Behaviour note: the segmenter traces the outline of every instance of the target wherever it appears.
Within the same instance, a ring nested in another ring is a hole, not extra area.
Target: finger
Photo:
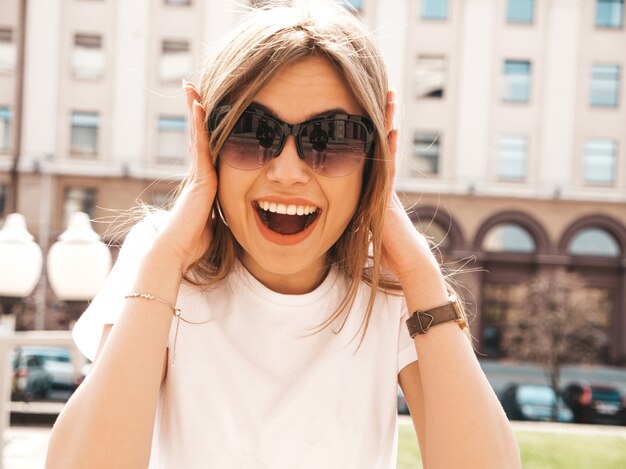
[[[187,81],[186,82],[187,86],[191,88],[196,94],[200,95],[199,91],[195,84],[191,82]]]
[[[193,107],[193,111],[195,126],[195,133],[196,137],[195,142],[195,158],[197,174],[201,179],[209,177],[214,172],[213,162],[210,155],[209,146],[208,132],[205,126],[205,111],[201,104],[195,98],[192,105]]]
[[[391,132],[394,128],[395,101],[396,97],[395,95],[395,91],[389,90],[387,94],[387,99],[385,111],[385,122],[387,133]]]
[[[389,134],[388,139],[388,144],[391,157],[390,177],[393,182],[393,178],[394,180],[396,169],[396,153],[397,145],[398,133],[397,129],[393,129]]]
[[[193,141],[195,140],[195,127],[193,124],[193,102],[195,98],[200,102],[200,97],[192,83],[187,81],[183,79],[183,87],[185,92],[188,111],[188,119],[190,135],[191,144],[193,145]]]

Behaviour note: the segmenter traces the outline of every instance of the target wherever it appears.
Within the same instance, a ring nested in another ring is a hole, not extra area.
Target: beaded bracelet
[[[180,316],[181,311],[172,304],[162,299],[151,294],[145,293],[132,292],[124,297],[127,298],[134,298],[139,297],[147,299],[152,300],[158,301],[167,305],[173,310],[174,315]]]
[[[171,365],[173,368],[176,357],[176,349],[178,333],[179,329],[180,321],[181,320],[189,324],[197,325],[204,324],[211,322],[211,319],[205,321],[197,322],[191,321],[184,319],[181,315],[181,310],[165,300],[162,299],[151,294],[145,293],[132,292],[126,295],[125,294],[125,298],[142,298],[157,301],[165,304],[173,310],[173,314],[176,316],[177,320],[173,349],[172,353],[173,355]]]

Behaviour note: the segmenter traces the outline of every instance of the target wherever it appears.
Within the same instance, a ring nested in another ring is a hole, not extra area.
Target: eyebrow
[[[329,114],[337,114],[337,113],[349,115],[349,112],[342,108],[334,108],[319,112],[308,114],[301,122],[305,122],[316,117]],[[251,104],[278,119],[281,120],[283,119],[278,118],[278,113],[274,110],[268,106],[259,103],[253,100]]]

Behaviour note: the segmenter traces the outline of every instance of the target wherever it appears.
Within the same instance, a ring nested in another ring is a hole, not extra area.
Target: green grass
[[[615,436],[577,435],[531,432],[520,432],[515,433],[521,452],[524,469],[622,469],[626,468],[626,439]],[[399,425],[399,443],[397,469],[413,469],[422,468],[419,449],[416,438],[414,428],[410,425]]]

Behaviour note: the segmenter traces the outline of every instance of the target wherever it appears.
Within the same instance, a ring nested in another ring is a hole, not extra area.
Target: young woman
[[[395,468],[397,437],[396,391],[399,382],[410,408],[426,468],[520,468],[518,450],[509,424],[474,355],[462,313],[452,307],[451,291],[425,238],[416,231],[392,188],[397,131],[393,127],[394,95],[389,92],[386,71],[377,47],[354,15],[334,3],[317,1],[305,6],[284,6],[258,10],[223,43],[206,66],[199,88],[185,83],[191,133],[191,168],[171,211],[146,217],[129,232],[109,279],[73,329],[77,345],[94,363],[93,369],[58,417],[49,442],[47,468]]]

